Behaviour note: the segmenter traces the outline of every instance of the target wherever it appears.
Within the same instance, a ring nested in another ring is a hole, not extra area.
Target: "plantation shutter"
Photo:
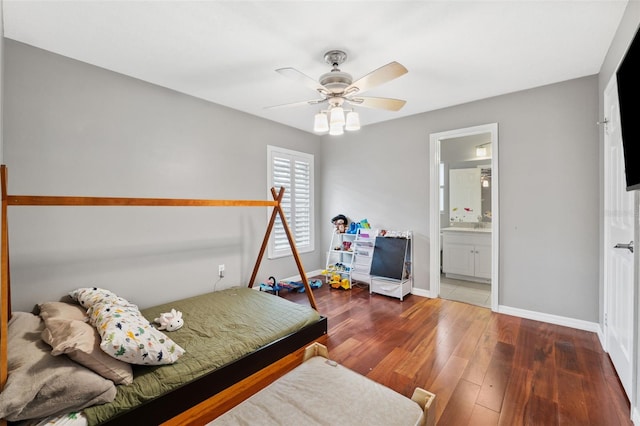
[[[281,204],[299,252],[313,251],[313,190],[313,155],[273,147],[269,147],[269,164],[270,168],[269,187],[275,187],[277,191],[281,187],[285,187],[285,194]],[[291,254],[289,243],[280,218],[278,215],[273,231],[269,246],[269,258],[279,257]]]

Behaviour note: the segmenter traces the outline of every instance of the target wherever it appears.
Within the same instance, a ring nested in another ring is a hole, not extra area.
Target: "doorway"
[[[467,293],[472,296],[466,302],[489,307],[495,312],[498,308],[499,281],[498,272],[499,247],[498,180],[498,144],[497,123],[483,125],[430,134],[430,254],[430,297],[461,299],[452,293]],[[467,182],[450,196],[450,175],[456,181]],[[489,299],[483,301],[480,290],[489,287]],[[456,286],[462,286],[459,291]]]

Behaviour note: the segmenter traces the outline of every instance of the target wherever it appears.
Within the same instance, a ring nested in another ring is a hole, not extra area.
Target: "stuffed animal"
[[[347,228],[348,223],[348,219],[345,215],[340,214],[331,219],[331,223],[335,225],[335,232],[340,233],[345,233]]]
[[[182,313],[173,309],[168,313],[161,313],[159,318],[154,319],[154,322],[161,324],[158,328],[160,330],[173,331],[177,330],[183,326],[184,322],[182,318]]]

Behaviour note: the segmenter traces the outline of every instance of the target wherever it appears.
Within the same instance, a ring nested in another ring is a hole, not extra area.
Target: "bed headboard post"
[[[317,309],[314,295],[310,286],[295,244],[295,241],[289,227],[284,213],[281,207],[281,203],[285,190],[282,186],[278,192],[272,186],[271,193],[276,203],[274,207],[269,221],[258,257],[256,261],[248,287],[252,288],[265,251],[267,247],[270,235],[278,215],[280,216],[282,224],[288,239],[289,244],[306,292],[311,307]]]
[[[252,273],[248,287],[252,288],[255,282],[259,267],[262,261],[262,259],[267,248],[270,235],[273,229],[278,212],[278,210],[274,207],[268,224],[265,233],[261,247]],[[274,188],[271,188],[271,192],[273,196],[275,202],[279,204],[284,194],[284,189],[282,186],[277,196]]]
[[[277,195],[274,188],[271,189],[272,194],[277,203],[274,209],[279,215],[281,219],[283,227],[287,236],[289,244],[306,292],[311,306],[312,308],[317,309],[314,295],[310,286],[301,260],[293,236],[291,232],[285,215],[280,203],[281,199],[284,194],[284,188],[281,187],[280,193]]]
[[[1,253],[0,286],[0,391],[4,388],[8,375],[8,358],[7,351],[8,329],[8,322],[11,312],[9,268],[8,235],[8,227],[7,208],[8,204],[7,195],[7,169],[6,165],[0,165],[1,185],[1,218],[2,222],[1,227],[1,245],[0,249]]]

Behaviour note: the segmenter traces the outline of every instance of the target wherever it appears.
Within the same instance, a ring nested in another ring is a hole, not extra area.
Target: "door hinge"
[[[608,326],[608,317],[606,312],[604,315],[604,323],[605,327]]]

